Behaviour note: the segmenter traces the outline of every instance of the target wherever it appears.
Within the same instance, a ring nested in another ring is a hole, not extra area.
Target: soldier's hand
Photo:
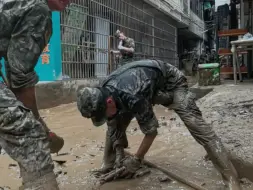
[[[135,175],[136,171],[138,171],[141,167],[141,161],[140,159],[136,157],[129,156],[125,158],[122,162],[122,167],[126,168],[125,169],[121,174],[119,177],[119,178],[123,178],[127,179],[131,178]]]
[[[104,174],[99,176],[100,183],[103,184],[107,182],[109,182],[113,180],[122,179],[138,178],[150,173],[150,169],[148,167],[141,165],[141,160],[135,157],[130,156],[128,157],[127,157],[121,161],[121,167],[113,169],[113,170]]]

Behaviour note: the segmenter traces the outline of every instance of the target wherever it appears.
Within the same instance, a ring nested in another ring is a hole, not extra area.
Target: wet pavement
[[[55,171],[58,175],[58,179],[61,189],[66,190],[84,190],[90,190],[94,189],[107,190],[115,189],[120,190],[155,190],[159,189],[163,190],[186,190],[191,188],[186,187],[181,184],[174,181],[170,182],[160,182],[159,179],[164,177],[165,175],[159,171],[152,169],[151,174],[139,179],[129,180],[123,180],[99,186],[96,180],[90,175],[90,171],[100,167],[103,153],[106,126],[97,128],[92,126],[90,121],[81,117],[80,113],[77,110],[75,104],[69,104],[45,110],[41,110],[41,113],[52,130],[65,139],[65,145],[62,151],[58,155],[53,155],[53,159],[60,163],[55,162]],[[161,124],[159,134],[145,159],[154,163],[196,183],[203,186],[208,189],[222,189],[223,185],[220,176],[214,168],[210,161],[204,161],[205,151],[201,146],[197,144],[176,114],[172,111],[159,106],[155,108],[155,112]],[[21,182],[18,168],[15,162],[10,159],[7,155],[0,155],[0,187],[6,186],[12,189],[17,189]],[[142,133],[138,127],[137,123],[134,119],[130,125],[127,132],[129,143],[129,147],[128,151],[134,153],[137,149],[143,137]],[[61,161],[66,162],[60,166]],[[247,189],[252,189],[246,184]]]

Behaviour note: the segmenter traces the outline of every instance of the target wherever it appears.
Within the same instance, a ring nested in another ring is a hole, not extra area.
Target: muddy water
[[[66,190],[74,189],[87,190],[97,189],[106,190],[116,189],[119,190],[155,190],[159,189],[164,190],[184,190],[191,189],[175,182],[160,182],[158,178],[163,178],[164,174],[156,170],[152,170],[151,174],[140,179],[130,180],[124,180],[106,184],[102,186],[97,185],[97,181],[91,176],[89,171],[99,167],[102,159],[106,126],[98,128],[93,127],[90,121],[82,118],[76,109],[76,104],[69,104],[47,110],[42,110],[41,112],[50,128],[65,139],[65,145],[59,156],[53,155],[53,160],[63,160],[67,162],[63,165],[59,165],[55,162],[55,171],[58,175],[58,179],[61,189]],[[205,154],[204,149],[196,143],[184,126],[175,113],[160,107],[155,107],[156,116],[160,119],[162,126],[159,130],[159,135],[150,150],[146,158],[148,160],[180,175],[199,184],[203,184],[208,189],[221,189],[223,186],[219,175],[210,162],[206,162],[203,158]],[[0,186],[8,186],[12,189],[17,189],[21,182],[19,178],[18,167],[8,167],[13,161],[6,156],[0,156]],[[136,121],[133,120],[131,123],[127,132],[130,145],[128,151],[135,153],[143,137],[142,133],[138,128]]]

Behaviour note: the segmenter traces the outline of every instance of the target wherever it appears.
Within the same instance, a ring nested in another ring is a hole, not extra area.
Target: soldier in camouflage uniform
[[[121,66],[127,63],[127,62],[131,62],[133,59],[135,48],[135,44],[133,39],[125,36],[124,33],[117,30],[115,35],[120,41],[118,45],[118,50],[120,51],[113,51],[111,52],[115,54],[119,53],[121,54],[121,58],[120,65]]]
[[[58,189],[55,176],[53,172],[53,163],[49,152],[58,152],[63,146],[63,139],[50,132],[46,125],[40,116],[37,108],[35,92],[35,85],[38,81],[38,77],[35,72],[34,69],[41,53],[49,41],[52,31],[51,10],[59,11],[63,10],[69,2],[69,0],[2,0],[0,3],[0,57],[5,59],[6,72],[9,83],[9,88],[2,84],[0,86],[0,110],[1,114],[0,121],[0,145],[13,159],[19,163],[20,167],[21,175],[23,179],[24,189],[54,190]]]
[[[107,121],[108,129],[106,135],[106,143],[102,168],[99,172],[104,173],[108,172],[115,166],[126,166],[126,172],[120,177],[128,177],[134,174],[139,168],[142,160],[152,144],[157,134],[157,130],[159,126],[157,119],[153,111],[152,105],[157,104],[172,108],[179,116],[197,142],[203,146],[209,155],[213,163],[221,173],[227,188],[231,190],[240,190],[240,185],[237,178],[237,173],[228,157],[225,149],[219,138],[216,135],[211,126],[203,120],[201,112],[195,102],[195,96],[189,91],[186,78],[177,68],[167,63],[156,60],[142,60],[129,63],[121,67],[115,71],[104,81],[100,87],[94,88],[82,88],[78,89],[78,108],[84,118],[91,118],[95,126],[99,126],[103,124]],[[126,129],[134,116],[136,118],[141,130],[145,136],[134,158],[130,157],[124,158],[123,148],[127,148],[128,144],[126,133]]]
[[[34,189],[43,190],[58,190],[58,186],[56,181],[56,177],[53,171],[54,165],[50,154],[49,143],[47,135],[45,130],[41,123],[35,119],[33,113],[20,102],[16,98],[10,89],[2,83],[0,83],[0,145],[6,152],[13,159],[18,162],[20,169],[20,173],[23,181],[23,185],[20,189],[30,190]]]
[[[27,108],[31,109],[36,119],[40,121],[48,132],[49,141],[51,141],[50,146],[52,153],[58,152],[63,146],[64,142],[62,138],[57,136],[55,133],[51,132],[41,117],[38,111],[35,92],[35,85],[38,81],[38,77],[34,69],[41,53],[48,43],[52,33],[52,19],[51,10],[63,10],[69,2],[69,0],[5,0],[0,2],[0,58],[4,56],[7,76],[10,88],[16,96],[18,100],[22,102]]]

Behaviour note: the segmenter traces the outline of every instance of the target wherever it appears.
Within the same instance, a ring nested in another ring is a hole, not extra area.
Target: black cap
[[[103,125],[106,121],[106,117],[105,113],[106,107],[102,92],[97,88],[94,88],[87,87],[79,89],[78,88],[77,95],[77,106],[83,117],[90,118],[92,119],[92,121],[95,126],[99,126]]]

